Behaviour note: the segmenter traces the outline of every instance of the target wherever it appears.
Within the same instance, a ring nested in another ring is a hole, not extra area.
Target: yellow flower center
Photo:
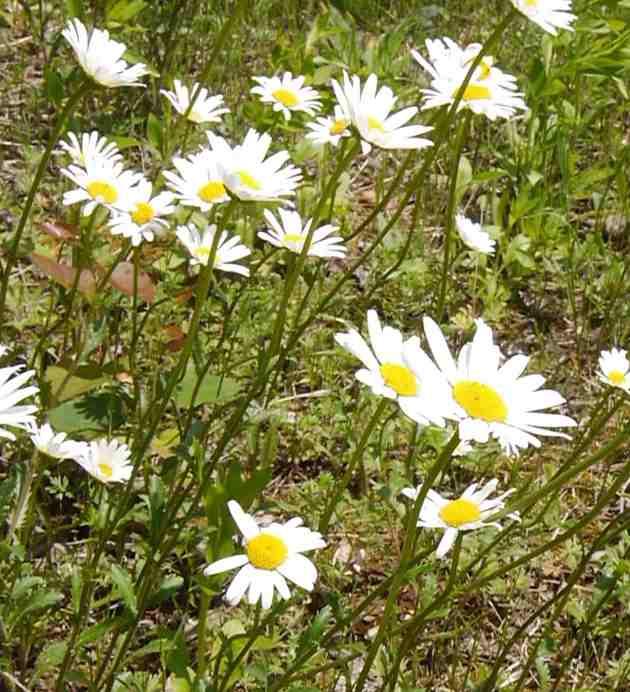
[[[93,181],[87,185],[87,191],[94,200],[108,204],[112,204],[116,202],[118,198],[118,193],[115,187],[104,181]]]
[[[450,502],[443,507],[439,512],[440,518],[447,524],[452,527],[457,528],[463,525],[477,521],[481,518],[481,513],[478,505],[470,500],[461,498]]]
[[[491,99],[491,93],[490,89],[484,86],[475,84],[469,84],[463,93],[462,100],[466,101],[481,100],[487,100]],[[453,97],[455,97],[460,88],[456,88],[453,93]]]
[[[194,250],[194,254],[196,258],[200,260],[203,264],[207,264],[209,257],[211,253],[211,247],[207,246],[200,246]]]
[[[368,116],[367,120],[368,124],[368,128],[371,130],[376,130],[382,133],[384,132],[384,127],[382,122],[378,119],[372,116]]]
[[[491,73],[491,64],[485,60],[483,58],[478,66],[480,73],[479,79],[483,81],[489,77]],[[466,65],[472,64],[476,57],[476,55],[467,61]]]
[[[155,214],[153,207],[149,204],[145,202],[139,202],[131,216],[134,222],[139,225],[143,225],[148,223],[154,218]]]
[[[539,1],[540,0],[525,0],[525,5],[529,7],[534,8],[538,7]]]
[[[329,129],[329,133],[332,135],[339,135],[343,133],[347,129],[348,123],[345,119],[336,119]]]
[[[212,203],[221,198],[225,195],[225,187],[222,181],[209,181],[198,189],[197,194],[205,203]]]
[[[113,474],[113,470],[111,464],[102,463],[98,463],[98,469],[103,477],[107,479],[111,478]]]
[[[508,409],[501,395],[494,389],[488,385],[473,381],[465,380],[457,383],[453,389],[453,395],[458,404],[463,408],[470,417],[474,418],[481,419],[487,422],[505,422],[508,414]]]
[[[610,382],[614,385],[620,385],[624,382],[625,378],[625,374],[618,370],[613,370],[608,373],[608,378]]]
[[[261,183],[252,175],[246,171],[238,171],[237,174],[239,177],[241,184],[254,190],[260,190],[262,187]]]
[[[291,91],[286,89],[281,88],[272,92],[272,96],[283,105],[288,108],[296,106],[299,102],[299,98],[295,93]]]
[[[194,109],[188,114],[188,120],[195,123],[200,123],[203,121],[204,117],[201,113]]]
[[[284,235],[283,241],[285,245],[292,247],[297,246],[301,247],[305,239],[304,235],[297,233],[288,233]]]
[[[398,394],[402,396],[415,396],[418,390],[418,384],[415,376],[407,367],[394,363],[385,363],[380,366],[380,372],[387,386],[394,390]]]
[[[267,570],[274,570],[284,562],[288,554],[288,549],[286,543],[280,538],[272,534],[262,532],[247,543],[247,555],[250,563],[257,568]]]

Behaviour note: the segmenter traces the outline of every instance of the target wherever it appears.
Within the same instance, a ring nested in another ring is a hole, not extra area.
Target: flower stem
[[[437,320],[442,320],[445,303],[448,279],[448,271],[450,267],[451,243],[453,228],[455,224],[455,214],[458,197],[458,178],[459,166],[464,142],[472,115],[472,111],[467,111],[458,126],[452,160],[447,212],[446,231],[444,241],[443,262],[439,294],[436,312]]]
[[[7,289],[11,271],[17,259],[17,250],[32,208],[38,188],[45,173],[54,147],[58,140],[67,120],[73,112],[83,96],[93,88],[93,83],[86,80],[80,84],[78,89],[69,97],[65,107],[59,116],[50,137],[46,148],[41,158],[32,183],[9,251],[0,286],[0,327],[3,320]]]

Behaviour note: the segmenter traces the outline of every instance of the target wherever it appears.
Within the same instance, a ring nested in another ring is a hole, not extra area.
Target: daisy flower
[[[38,387],[33,385],[21,388],[34,374],[34,370],[22,371],[22,365],[0,368],[0,437],[12,440],[16,439],[14,435],[3,427],[4,425],[25,429],[36,423],[33,415],[37,410],[36,405],[24,405],[16,406],[17,403],[34,394],[38,391]]]
[[[320,117],[314,121],[306,124],[306,127],[312,131],[306,134],[306,138],[311,140],[316,144],[324,145],[329,143],[336,147],[342,138],[352,136],[349,127],[351,123],[349,118],[345,115],[341,107],[337,104],[334,109],[334,116]]]
[[[422,110],[452,104],[455,99],[472,63],[481,49],[481,44],[473,44],[463,49],[452,40],[445,38],[425,41],[429,58],[428,62],[415,50],[411,51],[412,56],[431,77],[430,88],[421,90],[426,95]],[[515,78],[495,67],[492,57],[486,56],[476,68],[464,91],[457,110],[468,108],[477,114],[482,114],[492,120],[511,117],[519,110],[527,110],[522,93],[517,91]]]
[[[273,104],[273,110],[282,113],[286,121],[290,120],[292,112],[301,111],[313,115],[321,106],[318,92],[311,88],[304,86],[305,76],[293,77],[292,72],[285,72],[282,78],[275,76],[270,78],[262,76],[252,78],[259,85],[251,89],[251,93],[260,96],[261,102]]]
[[[483,230],[481,225],[472,221],[461,214],[457,214],[455,218],[455,224],[460,237],[466,246],[471,249],[484,254],[493,254],[495,250],[495,241],[491,239],[488,233]]]
[[[280,218],[280,222],[270,210],[264,210],[264,215],[271,228],[267,231],[259,232],[258,236],[275,246],[285,248],[296,254],[301,253],[310,231],[312,219],[308,219],[304,225],[299,213],[281,208],[278,211]],[[310,245],[306,254],[310,256],[321,257],[332,257],[343,258],[347,251],[342,244],[343,238],[339,236],[329,236],[339,230],[337,226],[326,224],[314,230],[311,235]]]
[[[164,177],[167,181],[168,186],[172,189],[180,204],[190,207],[197,207],[203,212],[209,211],[214,204],[225,202],[229,200],[221,171],[219,167],[217,157],[206,148],[201,151],[186,158],[173,158],[173,164],[177,170],[178,174],[168,171],[163,172]]]
[[[450,388],[451,401],[458,421],[460,439],[486,443],[491,435],[497,439],[504,450],[509,454],[515,454],[531,445],[539,448],[541,444],[536,436],[569,437],[548,428],[574,427],[577,423],[569,416],[539,412],[544,409],[561,405],[566,401],[557,391],[540,389],[545,380],[541,375],[521,376],[528,364],[528,357],[521,354],[513,356],[500,365],[503,356],[493,340],[492,330],[480,319],[476,321],[477,328],[473,341],[462,348],[455,363],[441,330],[433,320],[425,316],[424,325],[426,337],[435,360]]]
[[[326,544],[321,535],[303,526],[301,518],[294,518],[283,524],[275,522],[265,527],[261,527],[253,516],[244,512],[236,501],[232,500],[227,503],[229,511],[243,537],[245,553],[221,559],[207,566],[203,571],[207,577],[240,567],[224,596],[230,605],[237,605],[248,591],[248,602],[253,605],[260,600],[263,608],[268,610],[272,603],[275,589],[284,600],[291,598],[286,579],[311,592],[317,578],[317,570],[313,563],[301,553],[308,551],[324,548]]]
[[[188,111],[193,95],[198,92],[192,108],[186,118],[195,123],[219,123],[223,114],[228,113],[229,109],[224,107],[224,99],[223,95],[210,96],[208,89],[194,82],[190,90],[179,80],[173,80],[174,92],[162,89],[160,93],[166,97],[178,113],[185,116]]]
[[[174,195],[169,192],[162,192],[152,197],[152,183],[143,177],[129,192],[121,206],[121,211],[116,211],[108,224],[112,235],[122,235],[126,238],[130,238],[133,246],[138,246],[144,240],[151,242],[154,238],[155,233],[168,227],[168,222],[163,217],[173,213],[175,209],[173,205]]]
[[[82,468],[103,483],[123,482],[128,480],[131,476],[133,467],[130,461],[131,451],[127,445],[114,440],[101,439],[101,440],[84,443],[76,448],[73,458]]]
[[[201,231],[192,224],[178,226],[176,234],[178,238],[190,253],[192,265],[207,265],[211,254],[216,231],[216,225],[210,225]],[[249,269],[237,263],[241,259],[251,254],[251,250],[240,242],[239,236],[235,235],[229,238],[227,231],[223,231],[216,246],[213,267],[218,270],[240,274],[244,276],[249,276]]]
[[[295,194],[295,190],[302,177],[300,171],[293,165],[284,165],[289,159],[288,151],[280,151],[266,158],[271,142],[270,134],[261,134],[250,128],[242,144],[232,148],[223,138],[210,132],[207,135],[213,153],[223,174],[223,181],[228,189],[242,201],[276,201]]]
[[[354,75],[351,80],[345,71],[342,86],[334,78],[331,83],[344,117],[356,127],[362,140],[362,148],[364,155],[370,152],[372,145],[386,149],[420,149],[433,145],[430,140],[418,137],[432,130],[432,128],[418,125],[404,126],[419,110],[415,107],[408,107],[396,113],[391,113],[397,99],[389,87],[383,86],[377,90],[377,76],[371,73],[362,89],[359,77]]]
[[[602,381],[609,385],[623,389],[625,392],[630,393],[630,363],[627,357],[626,351],[622,349],[612,348],[612,351],[602,351],[599,360],[599,366],[600,370],[599,377]]]
[[[71,458],[81,451],[83,451],[83,446],[88,446],[83,443],[66,440],[67,436],[64,432],[56,434],[48,422],[40,427],[35,423],[28,427],[28,432],[35,447],[42,453],[50,457],[58,459],[64,459]]]
[[[576,19],[575,15],[571,13],[571,0],[512,0],[512,4],[523,14],[547,32],[556,35],[557,33],[556,29],[566,29],[572,31],[571,23]]]
[[[132,188],[141,178],[141,174],[123,169],[123,164],[119,161],[105,160],[97,157],[86,161],[85,167],[71,165],[66,169],[61,169],[62,173],[76,184],[78,188],[67,192],[63,194],[63,205],[69,205],[86,202],[83,208],[83,215],[89,215],[99,204],[109,208],[124,208],[130,197]]]
[[[400,331],[387,326],[382,328],[376,311],[370,310],[367,314],[368,329],[370,344],[355,330],[334,335],[337,343],[361,360],[365,367],[356,372],[355,377],[370,388],[374,394],[395,400],[406,415],[413,420],[423,425],[430,423],[443,427],[445,423],[444,418],[453,415],[449,408],[449,391],[443,378],[431,360],[420,347],[418,337],[412,337],[404,341]]]
[[[437,558],[443,558],[453,546],[459,531],[469,531],[491,526],[501,529],[501,524],[486,521],[505,507],[504,498],[515,491],[510,490],[493,499],[488,499],[497,487],[498,481],[493,479],[477,490],[478,484],[474,483],[465,490],[461,497],[455,500],[447,500],[434,490],[429,490],[420,510],[418,526],[424,528],[440,528],[445,530],[436,552]],[[404,495],[415,502],[420,491],[419,486],[417,489],[406,488],[401,491]],[[521,520],[517,512],[507,515],[514,520]]]
[[[88,133],[82,133],[78,135],[72,132],[68,133],[67,137],[68,141],[61,141],[60,146],[71,158],[74,164],[85,167],[88,161],[93,161],[99,159],[112,162],[120,160],[122,157],[116,144],[107,140],[107,138],[103,137],[96,131]]]
[[[71,46],[81,66],[87,75],[96,82],[107,87],[136,86],[144,86],[138,79],[148,73],[146,66],[140,62],[130,67],[122,57],[127,49],[125,44],[110,39],[107,31],[93,28],[89,35],[86,27],[77,19],[69,21],[62,34]]]

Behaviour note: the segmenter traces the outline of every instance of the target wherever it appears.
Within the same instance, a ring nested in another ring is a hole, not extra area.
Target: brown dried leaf
[[[134,267],[132,263],[126,262],[121,262],[115,269],[110,278],[111,285],[122,292],[133,297],[134,289]],[[156,288],[148,274],[139,271],[138,278],[138,296],[144,301],[150,303],[154,302],[156,294]]]
[[[32,253],[29,258],[38,268],[42,272],[51,279],[67,288],[73,288],[77,269],[65,263],[59,263],[49,258],[37,253]],[[94,296],[96,291],[97,281],[95,274],[87,269],[83,269],[80,274],[77,286],[77,290],[89,296]]]
[[[164,327],[164,330],[169,339],[165,347],[171,352],[176,352],[182,349],[186,339],[186,335],[178,325],[172,324]]]
[[[76,227],[64,223],[53,221],[49,222],[44,222],[39,224],[39,228],[46,234],[54,239],[59,241],[76,242],[78,239],[78,233]]]

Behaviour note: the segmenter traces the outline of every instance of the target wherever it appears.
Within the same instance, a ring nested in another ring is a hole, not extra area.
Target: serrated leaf
[[[107,382],[108,378],[103,376],[99,369],[89,368],[79,368],[71,375],[65,368],[58,366],[49,366],[46,370],[44,377],[45,381],[51,386],[51,393],[55,400],[59,402],[63,402],[86,393]],[[80,373],[85,376],[79,376]],[[63,384],[63,390],[60,389]]]
[[[111,572],[112,581],[128,609],[135,615],[137,614],[137,601],[134,590],[134,584],[130,574],[124,569],[116,565],[112,565]]]

